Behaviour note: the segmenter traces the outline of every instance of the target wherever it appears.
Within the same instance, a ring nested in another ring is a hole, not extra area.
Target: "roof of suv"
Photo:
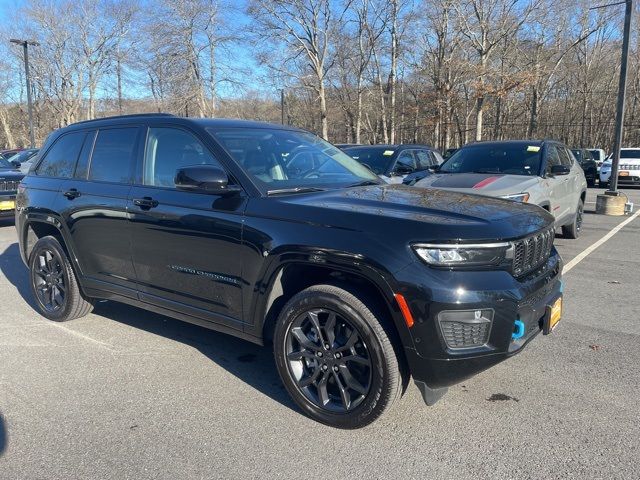
[[[344,147],[346,151],[347,150],[352,148],[356,149],[367,148],[392,149],[395,150],[415,148],[423,148],[434,149],[431,146],[423,144],[374,144],[372,145],[355,145]]]
[[[480,141],[467,144],[460,148],[479,146],[493,145],[516,144],[540,145],[546,142],[551,142],[549,141],[557,142],[553,140],[525,140],[527,139],[519,140],[514,140],[490,141]],[[560,141],[556,143],[561,143]]]
[[[93,124],[116,124],[122,121],[127,121],[139,119],[142,120],[163,120],[172,119],[187,122],[195,123],[203,127],[254,128],[273,128],[293,130],[302,130],[292,126],[255,121],[238,119],[208,118],[180,117],[167,113],[143,113],[137,114],[105,117],[82,121],[71,124],[66,128],[78,126],[81,127]]]

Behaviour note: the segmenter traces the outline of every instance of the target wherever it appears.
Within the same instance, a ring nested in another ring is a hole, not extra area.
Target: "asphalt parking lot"
[[[435,407],[426,407],[413,385],[389,413],[367,429],[345,432],[314,423],[296,410],[279,381],[269,349],[128,306],[104,302],[89,317],[59,325],[45,320],[32,309],[26,269],[19,258],[13,221],[0,221],[0,479],[153,478],[471,478],[640,478],[640,306],[640,218],[635,218],[565,274],[565,315],[555,333],[548,337],[539,336],[523,353],[455,387]],[[589,213],[596,205],[587,202],[584,232],[579,240],[556,239],[556,245],[566,263],[630,217],[606,217]],[[632,201],[640,208],[640,190],[624,189]],[[590,189],[587,201],[594,202],[599,189]]]

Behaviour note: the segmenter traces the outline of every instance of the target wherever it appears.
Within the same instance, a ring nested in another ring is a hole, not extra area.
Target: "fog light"
[[[442,311],[438,314],[437,318],[445,343],[449,348],[454,349],[478,347],[486,344],[488,340],[494,313],[493,309],[478,309],[476,310],[452,310]]]

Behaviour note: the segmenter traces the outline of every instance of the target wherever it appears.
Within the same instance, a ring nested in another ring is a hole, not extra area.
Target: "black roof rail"
[[[119,115],[113,116],[103,117],[87,120],[76,122],[68,126],[72,125],[83,124],[105,120],[119,119],[136,118],[143,117],[141,118],[150,117],[175,117],[175,115],[168,113],[141,113],[137,114]]]

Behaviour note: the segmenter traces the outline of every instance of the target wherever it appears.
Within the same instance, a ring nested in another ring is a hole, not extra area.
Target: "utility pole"
[[[24,59],[26,80],[27,98],[28,106],[29,126],[30,144],[31,148],[35,148],[35,139],[33,123],[33,112],[31,92],[30,73],[29,69],[28,48],[29,45],[34,46],[39,46],[38,42],[31,40],[10,39],[10,42],[16,44],[23,46],[24,54]]]
[[[284,125],[285,123],[285,92],[284,88],[280,90],[281,96],[281,124]]]
[[[616,117],[614,147],[611,174],[609,181],[609,188],[607,192],[608,195],[617,195],[618,175],[621,148],[623,139],[624,119],[626,92],[627,68],[629,49],[631,23],[633,8],[633,0],[625,0],[626,4],[624,26],[620,74]]]

